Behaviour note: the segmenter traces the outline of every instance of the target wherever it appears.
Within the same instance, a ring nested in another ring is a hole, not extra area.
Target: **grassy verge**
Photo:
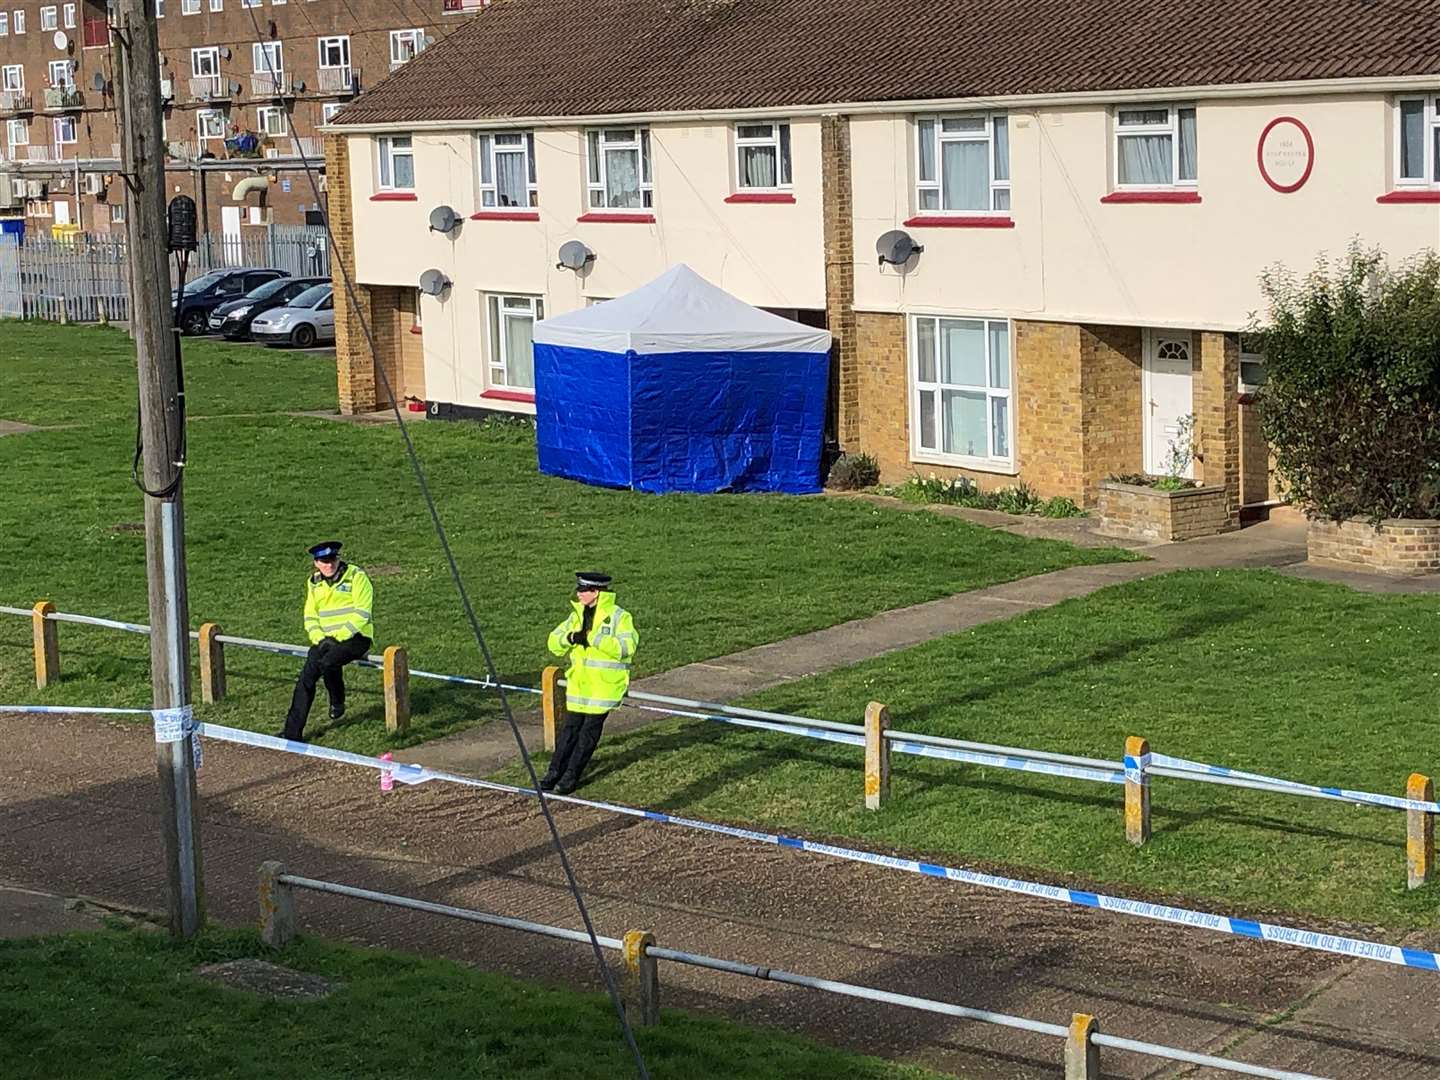
[[[1067,566],[1127,558],[1126,553],[1021,538],[933,515],[896,513],[848,499],[724,496],[656,496],[593,488],[537,474],[533,439],[528,432],[466,424],[419,423],[413,433],[461,566],[503,676],[533,684],[547,659],[545,636],[567,611],[574,570],[595,567],[612,572],[642,634],[637,676],[727,653],[897,607]],[[248,411],[316,405],[321,390],[310,358],[243,347],[186,342],[191,415],[232,415],[192,422],[185,492],[191,622],[218,621],[228,633],[298,642],[307,544],[334,536],[375,576],[377,647],[403,642],[417,668],[474,674],[482,669],[395,429]],[[0,368],[0,416],[83,426],[0,439],[0,602],[22,606],[49,597],[60,609],[146,622],[142,506],[129,474],[134,435],[122,337],[113,332],[21,325],[27,360]],[[143,638],[65,625],[62,629],[62,682],[44,701],[98,705],[145,705],[149,647]],[[208,717],[241,727],[278,731],[296,671],[296,661],[232,649],[228,656],[230,699]],[[454,731],[488,717],[492,697],[415,680],[411,743]],[[351,673],[352,709],[341,725],[327,729],[318,709],[310,734],[325,743],[368,753],[385,747],[378,674]],[[27,623],[0,617],[0,701],[33,701]]]
[[[16,1080],[101,1076],[116,1080],[211,1078],[298,1080],[338,1077],[465,1077],[516,1080],[609,1079],[633,1073],[609,1000],[600,995],[550,989],[440,961],[301,938],[279,954],[262,946],[253,931],[209,932],[187,945],[148,932],[113,931],[0,942],[0,1026],[7,1032],[6,1077]],[[636,1032],[652,1076],[680,1080],[704,1077],[764,1080],[840,1076],[882,1080],[926,1080],[936,1073],[826,1048],[797,1037],[665,1010],[658,1026]],[[278,1001],[201,979],[192,974],[197,965],[256,956],[341,983],[331,996],[315,1001]]]
[[[866,701],[884,701],[902,729],[1119,760],[1125,735],[1145,735],[1158,752],[1314,783],[1401,794],[1410,771],[1436,771],[1434,702],[1440,686],[1440,613],[1433,597],[1368,595],[1260,571],[1178,573],[1117,587],[1031,615],[988,626],[769,692],[750,704],[821,718],[859,722]],[[918,851],[950,860],[975,860],[1250,908],[1307,913],[1407,927],[1440,927],[1440,887],[1406,891],[1403,813],[1161,778],[1153,783],[1154,840],[1141,849],[1124,842],[1121,791],[1113,786],[893,755],[891,804],[878,813],[863,811],[859,749],[690,721],[667,722],[602,743],[586,795]]]

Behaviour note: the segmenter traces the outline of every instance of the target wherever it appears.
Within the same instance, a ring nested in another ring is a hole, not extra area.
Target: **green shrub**
[[[858,490],[875,486],[879,482],[880,468],[874,456],[867,453],[844,454],[832,465],[826,481],[826,486],[836,490]]]
[[[1045,502],[1040,512],[1046,518],[1068,518],[1085,516],[1085,512],[1071,499],[1061,496],[1056,496]]]
[[[1084,512],[1070,498],[1058,497],[1047,501],[1038,497],[1030,487],[1023,483],[990,491],[981,491],[975,482],[965,477],[943,478],[931,474],[927,478],[914,473],[903,485],[890,489],[889,493],[907,502],[950,505],[1015,514],[1042,515],[1055,518],[1083,516]]]
[[[1269,307],[1267,322],[1253,330],[1265,359],[1266,380],[1257,393],[1264,431],[1291,496],[1313,514],[1339,520],[1358,515],[1375,520],[1440,516],[1440,258],[1433,251],[1392,268],[1381,251],[1353,243],[1344,259],[1332,265],[1324,259],[1302,280],[1282,268],[1261,278]]]

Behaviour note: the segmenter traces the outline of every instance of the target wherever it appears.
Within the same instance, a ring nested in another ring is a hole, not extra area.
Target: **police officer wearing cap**
[[[372,620],[373,586],[365,571],[340,559],[341,542],[327,540],[308,549],[316,568],[307,581],[304,609],[304,628],[312,645],[295,687],[282,736],[303,742],[303,733],[319,681],[323,679],[329,698],[331,720],[340,719],[345,713],[345,691],[342,670],[346,664],[366,656],[371,645],[374,631]]]
[[[601,573],[577,573],[576,597],[570,615],[549,634],[548,645],[551,654],[566,658],[566,720],[557,735],[555,751],[540,787],[567,795],[575,789],[599,741],[607,714],[620,704],[628,688],[630,672],[639,639],[630,613],[617,606],[609,575]]]

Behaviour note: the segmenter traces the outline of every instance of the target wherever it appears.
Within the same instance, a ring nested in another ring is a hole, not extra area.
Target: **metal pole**
[[[137,348],[145,510],[153,704],[158,709],[178,708],[190,704],[190,664],[180,455],[183,447],[184,410],[180,384],[178,346],[170,303],[164,162],[157,31],[152,0],[120,0],[118,37],[127,107],[122,112],[122,160],[130,210],[125,223],[132,268],[132,332]],[[175,742],[157,742],[157,764],[162,794],[162,827],[166,857],[171,934],[186,939],[199,930],[204,918],[203,878],[193,758],[193,736],[187,732]]]

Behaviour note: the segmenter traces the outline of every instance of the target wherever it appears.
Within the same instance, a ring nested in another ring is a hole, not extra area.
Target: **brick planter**
[[[1101,518],[1100,533],[1113,536],[1160,541],[1179,541],[1226,532],[1238,527],[1230,518],[1226,489],[1222,486],[1206,486],[1171,492],[1106,480],[1100,484],[1098,505]]]
[[[1307,533],[1307,551],[1310,562],[1384,574],[1440,573],[1440,519],[1386,519],[1376,526],[1363,518],[1353,518],[1339,523],[1328,519],[1310,520]]]

